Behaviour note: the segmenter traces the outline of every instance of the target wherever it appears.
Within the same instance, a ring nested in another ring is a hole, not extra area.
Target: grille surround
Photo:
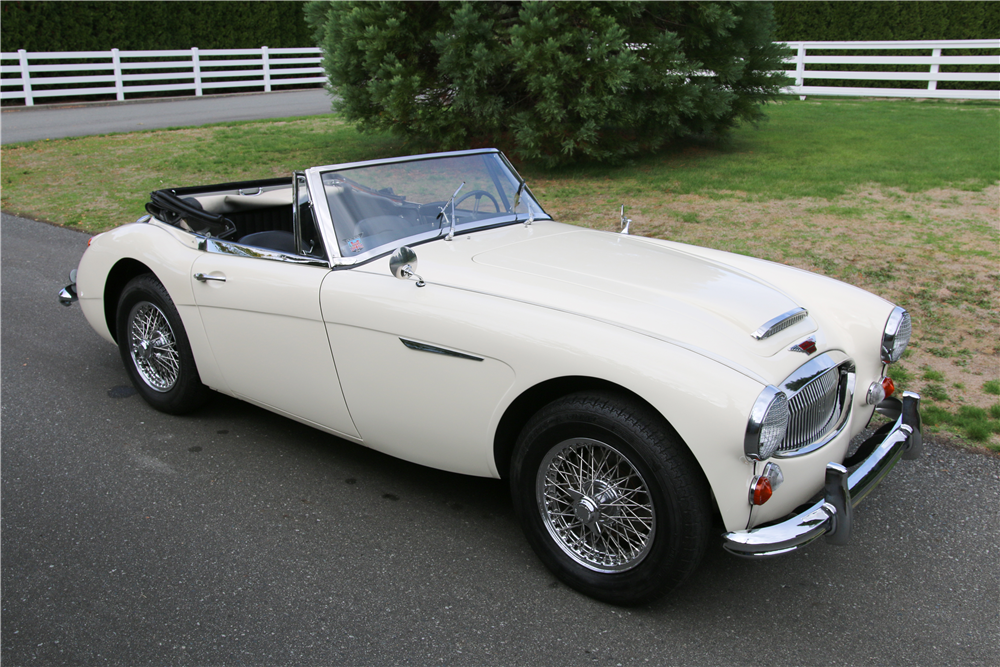
[[[788,396],[790,417],[786,434],[773,457],[787,458],[801,455],[815,451],[832,441],[846,426],[853,401],[856,379],[854,363],[842,353],[827,352],[801,366],[783,382],[779,389]]]

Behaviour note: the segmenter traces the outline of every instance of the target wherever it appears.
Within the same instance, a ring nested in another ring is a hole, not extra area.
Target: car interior
[[[155,191],[146,205],[147,212],[160,220],[200,235],[289,254],[295,254],[291,178],[284,178],[191,188],[183,188]],[[300,225],[302,236],[302,254],[312,257],[325,257],[322,240],[315,223],[311,205],[306,198],[300,196],[299,207]]]

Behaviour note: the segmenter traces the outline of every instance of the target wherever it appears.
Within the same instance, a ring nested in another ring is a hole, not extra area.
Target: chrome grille
[[[839,367],[833,367],[813,379],[789,397],[789,421],[785,437],[779,447],[779,452],[791,452],[806,446],[820,439],[835,427],[839,417],[841,373]]]

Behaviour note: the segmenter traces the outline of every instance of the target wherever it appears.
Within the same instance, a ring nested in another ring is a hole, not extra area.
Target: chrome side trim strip
[[[408,348],[417,351],[425,352],[482,362],[484,358],[456,351],[411,340],[400,338],[399,340]]]
[[[323,267],[329,269],[330,265],[328,260],[285,253],[280,251],[253,246],[248,246],[226,241],[222,241],[214,238],[205,238],[200,245],[200,249],[214,253],[234,256],[269,260],[304,265]]]
[[[790,327],[808,316],[808,312],[806,309],[799,307],[782,314],[768,321],[762,325],[754,332],[750,335],[757,340],[763,340],[778,332]]]

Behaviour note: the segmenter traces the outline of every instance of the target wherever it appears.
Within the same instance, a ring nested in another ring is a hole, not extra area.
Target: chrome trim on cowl
[[[806,309],[799,307],[782,314],[766,322],[750,335],[757,340],[763,340],[777,333],[794,325],[808,316],[808,312]]]

